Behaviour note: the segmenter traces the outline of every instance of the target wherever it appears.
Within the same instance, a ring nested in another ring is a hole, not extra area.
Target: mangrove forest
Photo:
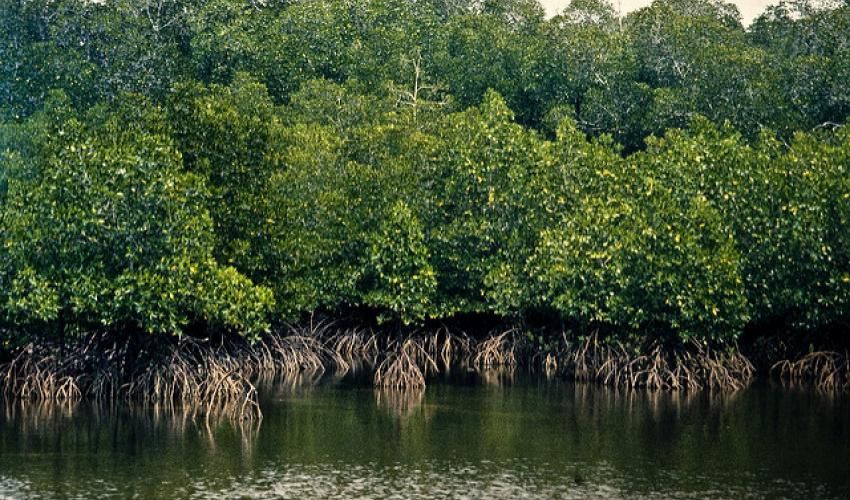
[[[744,27],[736,6],[719,0],[660,0],[624,15],[603,0],[575,0],[553,18],[534,0],[0,0],[0,390],[7,399],[26,401],[128,400],[258,420],[258,380],[309,372],[368,373],[372,384],[397,391],[420,387],[455,365],[475,369],[522,366],[568,379],[660,391],[735,391],[762,377],[828,392],[850,390],[850,10],[848,3],[779,2]]]

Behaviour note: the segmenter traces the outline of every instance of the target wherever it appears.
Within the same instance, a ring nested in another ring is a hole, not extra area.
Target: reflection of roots
[[[287,394],[296,394],[310,389],[316,386],[320,381],[325,373],[324,370],[306,370],[302,371],[289,371],[278,374],[262,373],[256,382],[257,386],[265,391],[273,391],[279,396]]]
[[[85,422],[87,436],[90,432],[110,434],[116,431],[116,425],[126,429],[126,426],[139,427],[138,432],[149,435],[163,431],[176,436],[181,436],[190,430],[199,431],[214,445],[214,431],[223,423],[236,424],[243,442],[248,442],[255,437],[259,427],[256,422],[242,421],[235,423],[224,415],[211,415],[200,421],[176,407],[164,407],[157,405],[144,405],[131,401],[121,405],[101,404],[96,401],[89,401],[71,405],[58,405],[51,401],[0,400],[0,410],[5,418],[4,423],[14,425],[15,432],[20,435],[49,435],[58,431],[63,434],[68,421],[75,420]]]
[[[2,405],[6,422],[17,422],[20,427],[17,431],[20,435],[38,434],[52,427],[58,419],[70,417],[77,408],[77,403],[65,404],[57,404],[53,401],[28,402],[22,401],[2,401]]]
[[[417,411],[421,406],[423,399],[424,392],[423,388],[403,389],[382,387],[375,390],[376,403],[379,407],[387,409],[390,413],[398,417],[403,418],[409,417]]]
[[[659,342],[640,353],[631,352],[623,344],[604,342],[594,333],[577,345],[571,346],[557,358],[550,356],[545,360],[548,367],[560,367],[568,376],[581,381],[596,381],[615,386],[666,390],[712,388],[710,389],[736,390],[745,387],[752,379],[754,372],[752,364],[735,348],[716,350],[694,341],[677,349],[665,349]]]
[[[496,387],[502,387],[512,385],[516,378],[517,373],[516,366],[512,365],[504,365],[502,366],[492,367],[476,370],[482,382],[486,385]]]
[[[775,363],[771,369],[771,373],[778,377],[785,383],[791,384],[800,383],[812,383],[821,391],[850,391],[850,354],[846,350],[843,354],[835,351],[817,351],[809,353],[794,361],[786,360]]]
[[[741,395],[743,391],[663,391],[620,389],[616,387],[603,391],[594,383],[577,383],[571,386],[575,403],[574,410],[588,419],[595,418],[594,415],[622,413],[627,421],[643,422],[647,414],[657,421],[662,421],[664,417],[672,412],[677,415],[685,414],[696,406],[701,407],[708,402],[713,410],[726,411],[735,407],[736,401]]]

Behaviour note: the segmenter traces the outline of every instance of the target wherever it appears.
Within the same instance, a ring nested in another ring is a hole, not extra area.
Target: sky
[[[748,25],[756,17],[763,12],[766,7],[773,4],[778,3],[778,0],[735,0],[732,2],[737,5],[742,15],[744,26]],[[540,0],[549,15],[554,15],[570,3],[570,0]],[[621,6],[623,14],[650,4],[652,0],[619,0],[619,5]],[[618,0],[610,0],[616,9],[618,7]]]

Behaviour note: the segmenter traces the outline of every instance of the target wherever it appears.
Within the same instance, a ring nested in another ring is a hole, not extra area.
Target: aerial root
[[[645,388],[653,390],[695,390],[705,388],[720,390],[738,390],[748,386],[754,375],[754,367],[735,345],[724,349],[714,349],[695,341],[673,349],[666,349],[661,343],[655,343],[642,352],[634,352],[618,341],[604,341],[599,338],[598,332],[594,332],[581,342],[570,344],[557,355],[546,356],[545,366],[551,369],[559,369],[570,378],[581,381],[594,381],[613,386],[631,388]]]
[[[84,398],[100,401],[126,400],[207,419],[219,416],[250,423],[261,420],[257,384],[283,379],[312,384],[328,370],[340,377],[365,366],[374,372],[374,386],[387,389],[422,389],[430,375],[446,372],[454,365],[470,367],[482,375],[486,381],[500,384],[509,382],[518,364],[526,358],[524,336],[516,329],[494,332],[478,342],[464,333],[442,328],[387,338],[370,329],[340,329],[330,322],[315,322],[264,336],[254,343],[232,336],[218,341],[99,332],[66,341],[65,346],[45,337],[16,350],[0,369],[0,392],[9,399],[72,404]],[[733,346],[718,350],[694,341],[672,349],[655,342],[639,353],[614,340],[603,340],[596,331],[578,343],[564,336],[559,350],[536,353],[527,360],[540,365],[548,376],[562,375],[581,381],[594,381],[613,386],[667,390],[710,388],[735,391],[746,386],[754,375],[754,366]],[[850,388],[850,365],[847,353],[814,352],[796,361],[777,362],[771,371],[786,381],[810,379],[823,389]]]
[[[424,350],[433,360],[437,360],[441,365],[446,370],[455,364],[469,358],[473,353],[475,346],[474,341],[464,332],[453,333],[446,327],[442,327],[432,332],[424,335],[421,342]]]
[[[212,346],[209,342],[190,338],[182,338],[173,350],[163,358],[158,358],[138,367],[124,386],[126,398],[131,401],[137,401],[165,410],[180,408],[193,417],[204,417],[208,423],[212,417],[222,416],[241,422],[257,422],[262,415],[259,407],[256,388],[250,379],[251,369],[246,370],[246,352],[226,345]]]
[[[835,351],[816,351],[804,355],[796,360],[783,360],[776,363],[771,367],[771,374],[777,377],[784,383],[790,385],[804,383],[814,384],[817,389],[824,392],[850,391],[850,352],[846,351],[842,353]]]
[[[375,369],[374,380],[375,386],[396,389],[408,389],[425,388],[425,376],[430,372],[437,372],[439,369],[437,364],[428,352],[421,337],[411,336],[403,340],[393,342],[393,345]]]
[[[517,346],[516,329],[511,329],[504,332],[498,333],[493,333],[475,346],[474,353],[471,360],[471,365],[478,369],[497,367],[517,367]]]
[[[34,343],[30,343],[19,351],[11,360],[0,368],[0,380],[2,384],[2,392],[4,396],[15,399],[48,401],[66,405],[74,403],[82,397],[79,378],[73,371],[73,363],[63,358],[56,352]]]
[[[342,376],[348,373],[358,371],[362,366],[374,367],[381,351],[377,334],[373,331],[364,329],[354,328],[352,329],[343,329],[331,332],[323,332],[320,338],[330,355],[329,363],[334,366],[337,375]]]
[[[16,351],[10,361],[0,366],[0,390],[5,398],[24,402],[72,404],[84,398],[96,401],[113,401],[121,399],[131,403],[141,403],[165,411],[180,410],[194,417],[212,418],[222,416],[238,421],[242,424],[257,422],[261,417],[254,380],[271,371],[279,373],[321,368],[324,349],[311,339],[270,336],[253,345],[239,339],[218,343],[186,337],[179,339],[146,336],[136,337],[100,332],[69,340],[63,347],[50,338],[38,339]]]

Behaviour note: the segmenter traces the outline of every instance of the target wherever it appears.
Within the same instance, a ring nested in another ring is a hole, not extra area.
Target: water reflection
[[[336,382],[342,377],[330,376],[326,377],[324,371],[320,370],[304,370],[296,372],[285,372],[279,375],[264,377],[257,381],[257,386],[261,392],[273,398],[280,398],[286,396],[293,396],[306,393],[311,390],[321,382],[332,383]]]
[[[264,416],[261,428],[247,433],[225,421],[208,424],[152,409],[82,405],[75,408],[7,404],[0,413],[0,496],[87,497],[106,494],[147,497],[268,496],[345,498],[386,496],[573,497],[796,497],[850,497],[850,405],[846,397],[831,397],[761,385],[736,393],[671,393],[611,390],[594,385],[576,385],[518,373],[495,373],[489,377],[460,372],[452,382],[432,384],[426,391],[385,391],[347,380],[321,381],[312,374],[266,382],[262,397]]]
[[[388,387],[374,388],[376,406],[387,411],[391,414],[400,419],[405,419],[410,417],[420,410],[423,401],[425,390],[421,388],[417,388],[401,389]]]
[[[481,382],[486,385],[495,387],[510,386],[516,381],[518,370],[516,366],[504,366],[487,367],[475,371],[480,378]]]

